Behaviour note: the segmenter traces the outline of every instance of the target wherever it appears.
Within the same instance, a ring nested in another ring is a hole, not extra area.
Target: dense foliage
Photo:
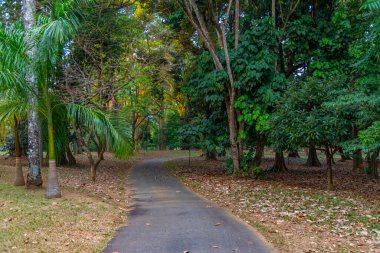
[[[275,155],[274,171],[285,171],[284,152],[294,153],[301,148],[310,148],[308,165],[320,165],[315,150],[322,150],[326,155],[329,179],[329,188],[333,188],[331,167],[333,155],[338,152],[353,159],[354,170],[364,173],[363,152],[368,158],[368,165],[373,176],[377,177],[377,159],[380,147],[380,39],[380,2],[376,0],[268,1],[192,1],[186,0],[104,1],[78,0],[25,2],[35,7],[21,12],[22,1],[0,1],[2,24],[0,28],[0,116],[2,136],[13,136],[14,142],[7,146],[10,153],[18,157],[25,153],[25,125],[28,133],[30,166],[27,184],[42,185],[38,155],[42,152],[49,163],[51,175],[47,196],[53,197],[60,196],[55,169],[55,161],[62,164],[75,164],[74,153],[86,152],[91,168],[91,179],[96,180],[96,170],[106,151],[112,152],[120,158],[126,158],[141,149],[202,149],[208,159],[226,155],[231,173],[249,175],[259,170],[265,147],[273,148]]]

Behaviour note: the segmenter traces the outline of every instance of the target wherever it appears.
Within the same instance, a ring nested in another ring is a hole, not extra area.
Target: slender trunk
[[[287,167],[286,166],[284,157],[283,152],[276,152],[275,157],[275,162],[273,168],[274,171],[279,172],[284,172],[288,171]]]
[[[330,152],[329,147],[326,147],[325,152],[326,157],[327,171],[327,184],[328,190],[333,190],[334,188],[333,183],[332,166],[332,158],[333,154]]]
[[[239,0],[235,0],[235,36],[234,45],[236,49],[238,46],[239,40],[240,18],[240,4]]]
[[[91,180],[94,182],[96,182],[96,177],[97,167],[96,169],[95,164],[92,164],[90,167]]]
[[[310,143],[308,153],[308,158],[306,164],[306,166],[313,167],[320,167],[321,165],[320,161],[319,160],[317,155],[317,151],[314,145]]]
[[[136,117],[136,113],[134,112],[132,112],[132,136],[133,134],[132,139],[132,144],[135,152],[136,150],[137,152],[137,145],[136,141],[137,129],[136,124],[137,122]]]
[[[159,148],[161,150],[166,150],[166,143],[165,118],[165,108],[164,99],[162,98],[160,111],[159,122],[160,137]]]
[[[364,171],[363,159],[361,150],[359,149],[355,151],[353,155],[353,171],[355,171],[361,173]],[[358,129],[354,124],[352,131],[352,135],[353,139],[357,138],[358,136]]]
[[[234,107],[236,96],[236,87],[235,89],[231,66],[229,60],[229,56],[226,32],[227,19],[230,17],[230,13],[232,2],[232,0],[229,0],[227,13],[225,14],[226,18],[223,23],[217,28],[218,38],[223,40],[221,44],[219,40],[219,44],[223,45],[227,73],[229,78],[229,83],[227,83],[227,87],[229,96],[225,98],[228,115],[231,151],[231,154],[233,162],[234,174],[239,173],[239,152],[237,142],[237,126],[236,113]],[[209,33],[203,14],[199,9],[195,0],[183,1],[176,0],[179,7],[187,17],[202,39],[205,46],[210,53],[217,71],[222,71],[224,68],[216,52],[214,42]],[[234,32],[238,39],[238,32]]]
[[[259,167],[261,165],[263,154],[264,156],[265,140],[265,135],[263,134],[258,134],[258,141],[255,150],[255,155],[253,161],[253,163],[255,167]]]
[[[28,155],[29,165],[27,179],[27,187],[38,187],[42,185],[42,181],[40,165],[40,136],[38,118],[37,113],[37,109],[38,104],[37,99],[37,95],[38,89],[36,84],[35,75],[31,69],[26,75],[26,79],[30,86],[31,90],[29,99],[29,103],[32,109],[29,113],[28,118]],[[23,0],[23,13],[24,25],[25,29],[28,33],[28,37],[26,41],[31,45],[30,49],[27,52],[28,57],[33,60],[35,53],[35,49],[33,41],[34,39],[32,35],[31,31],[35,24],[35,0]]]
[[[236,138],[237,140],[236,123],[235,111],[234,109],[230,102],[228,100],[227,105],[228,118],[229,128],[230,143],[231,149],[230,147],[231,152],[231,156],[233,163],[233,173],[234,175],[238,175],[239,171],[239,161],[240,157],[237,143]]]
[[[361,150],[356,150],[353,155],[353,171],[355,171],[361,173],[364,171],[363,159]]]
[[[96,182],[97,170],[98,167],[103,159],[102,159],[105,149],[102,149],[102,150],[98,156],[98,158],[95,163],[92,157],[91,160],[90,165],[90,169],[91,179],[93,182]]]
[[[375,151],[371,154],[370,159],[370,164],[372,177],[375,179],[377,179],[379,178],[378,171],[378,163],[377,159],[379,155],[379,150],[376,151]]]
[[[79,140],[77,140],[75,146],[76,146],[75,153],[76,154],[82,154],[82,149],[81,151],[82,146]]]
[[[67,144],[65,148],[65,150],[68,160],[68,165],[71,166],[76,165],[76,160],[71,151],[69,144]]]
[[[89,161],[90,167],[90,177],[93,182],[95,182],[96,178],[96,171],[95,164],[89,145],[89,143],[87,143],[84,145],[87,156]]]
[[[59,185],[57,171],[55,154],[54,137],[54,132],[52,116],[51,107],[49,96],[49,95],[46,90],[45,94],[47,102],[47,110],[48,132],[48,153],[49,157],[48,178],[47,183],[46,192],[45,196],[50,199],[55,198],[60,198],[61,196],[60,186]]]
[[[275,10],[276,4],[276,0],[272,0],[271,5],[271,15],[273,19],[273,28],[276,29],[276,8]],[[276,72],[277,68],[277,60],[275,60],[274,63],[274,69]]]
[[[15,161],[16,177],[14,183],[15,186],[24,186],[25,184],[22,167],[21,162],[21,147],[19,135],[19,126],[18,121],[15,117],[14,133],[15,145],[15,155],[14,153]]]

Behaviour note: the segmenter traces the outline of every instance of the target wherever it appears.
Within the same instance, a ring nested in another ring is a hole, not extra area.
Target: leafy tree
[[[304,147],[311,143],[317,146],[325,153],[327,165],[327,185],[329,190],[333,190],[332,165],[332,159],[334,154],[339,151],[339,143],[349,136],[349,122],[338,116],[337,110],[328,106],[328,103],[332,101],[336,98],[334,92],[338,88],[343,86],[344,82],[338,79],[334,81],[322,80],[314,78],[309,78],[297,84],[293,85],[285,94],[276,111],[272,116],[270,120],[271,130],[271,138],[274,145],[283,150],[286,149],[293,150],[298,146]]]

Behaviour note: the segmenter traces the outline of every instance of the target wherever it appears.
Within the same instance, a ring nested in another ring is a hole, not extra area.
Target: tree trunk
[[[159,122],[160,138],[159,149],[162,150],[166,150],[166,139],[165,120],[165,108],[164,91],[163,84],[161,84],[161,90],[162,94],[160,110]]]
[[[15,154],[14,152],[15,161],[16,177],[14,183],[15,186],[24,186],[25,184],[22,167],[21,162],[21,147],[19,133],[19,125],[17,119],[15,118],[14,132],[15,146]]]
[[[236,113],[233,107],[236,99],[236,89],[234,83],[232,71],[229,58],[226,30],[227,20],[230,16],[231,4],[230,0],[227,13],[225,14],[226,18],[225,20],[215,27],[218,38],[222,40],[218,44],[223,46],[226,69],[229,81],[226,84],[228,91],[228,97],[225,97],[225,101],[228,115],[229,129],[229,137],[231,148],[231,158],[232,156],[234,174],[237,175],[239,171],[239,159],[240,157],[237,142],[237,126]],[[189,1],[176,1],[179,7],[188,18],[202,40],[206,49],[209,51],[217,71],[221,71],[226,70],[218,56],[215,48],[214,41],[210,35],[208,25],[207,27],[203,13],[199,9],[195,0],[191,0]],[[237,39],[234,44],[238,45],[238,30],[235,34]],[[219,23],[220,18],[216,17]]]
[[[361,173],[363,173],[364,169],[362,153],[361,150],[356,150],[353,155],[353,171]]]
[[[288,170],[286,166],[284,157],[283,152],[276,152],[275,157],[275,162],[273,167],[271,168],[275,171],[278,172],[284,172],[288,171]]]
[[[214,150],[210,151],[207,151],[205,152],[206,156],[206,160],[217,160],[217,152]]]
[[[80,140],[76,140],[76,145],[74,146],[76,146],[75,150],[75,154],[80,155],[78,154],[82,154],[82,149],[81,151],[82,146],[80,142]]]
[[[363,159],[361,150],[359,149],[355,151],[353,155],[353,171],[355,171],[361,173],[364,171]],[[356,125],[354,125],[352,131],[352,138],[355,139],[358,137],[358,129]]]
[[[58,178],[56,165],[56,161],[54,159],[52,160],[49,159],[48,179],[47,181],[46,195],[45,193],[46,198],[50,199],[55,198],[60,198],[61,196],[60,185],[59,187]]]
[[[48,92],[45,89],[45,94],[47,101],[47,107],[48,129],[48,152],[49,158],[48,177],[46,191],[46,195],[45,193],[46,198],[50,199],[55,198],[60,198],[61,196],[60,186],[59,185],[57,171],[55,154],[54,133],[53,122],[52,117],[51,106]]]
[[[300,156],[298,152],[299,151],[291,151],[288,153],[288,157],[293,158],[300,158]]]
[[[26,79],[29,84],[31,88],[29,103],[32,109],[29,111],[28,118],[28,155],[29,165],[27,179],[27,187],[38,187],[42,185],[42,181],[40,165],[40,142],[39,121],[36,108],[38,107],[37,96],[38,88],[36,82],[35,76],[32,69],[26,74]],[[32,60],[35,56],[35,49],[33,41],[34,39],[31,31],[35,24],[35,0],[23,0],[23,13],[24,25],[25,29],[28,33],[26,40],[31,47],[27,52],[28,57]]]
[[[65,148],[61,148],[63,149],[61,150],[60,151],[59,163],[57,164],[62,165],[68,165],[68,160],[66,156],[66,153]]]
[[[67,144],[67,146],[65,148],[66,155],[68,159],[68,165],[71,166],[76,165],[76,160],[71,151],[69,144]]]
[[[318,158],[316,149],[314,145],[310,143],[308,153],[308,158],[306,164],[306,166],[313,167],[320,167],[321,165],[321,164]]]
[[[134,112],[132,112],[132,122],[131,126],[132,130],[132,144],[134,151],[137,151],[137,145],[136,141],[137,129],[136,124],[137,122],[136,117],[136,113]]]
[[[379,178],[378,173],[378,163],[377,159],[379,155],[379,150],[376,151],[371,154],[370,161],[370,165],[372,177],[375,179],[377,179]]]
[[[333,190],[334,188],[333,183],[332,166],[332,159],[333,153],[332,155],[329,149],[329,148],[330,147],[326,147],[325,153],[326,157],[327,171],[327,186],[328,190]]]
[[[160,136],[159,134],[160,138],[159,147],[160,150],[166,150],[166,140],[165,125],[165,121],[163,116],[160,116],[159,121],[159,126]]]
[[[239,162],[240,157],[237,143],[236,138],[237,140],[236,123],[235,111],[234,109],[230,102],[227,102],[228,119],[229,127],[230,146],[231,146],[230,150],[233,163],[233,173],[235,176],[238,175],[240,169],[239,164],[240,160]]]
[[[258,134],[258,139],[257,144],[255,148],[255,155],[253,159],[253,163],[254,167],[258,167],[261,165],[263,154],[264,156],[265,142],[265,135],[263,134]]]
[[[100,164],[100,162],[104,159],[100,158],[103,157],[104,151],[106,149],[103,149],[101,153],[100,153],[96,162],[95,163],[93,159],[91,159],[92,161],[90,166],[91,180],[94,182],[96,182],[97,170],[97,169]]]

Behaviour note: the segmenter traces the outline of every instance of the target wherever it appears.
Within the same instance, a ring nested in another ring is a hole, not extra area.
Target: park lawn
[[[44,199],[44,189],[27,190],[23,187],[14,187],[12,183],[15,176],[12,157],[0,160],[0,252],[71,252],[100,252],[112,237],[117,229],[126,223],[128,207],[131,203],[130,193],[126,181],[129,169],[138,162],[146,159],[172,157],[185,157],[189,155],[189,151],[181,151],[143,151],[126,161],[120,161],[107,153],[98,170],[97,180],[95,184],[89,180],[89,168],[86,155],[76,155],[77,165],[73,167],[59,167],[58,172],[63,198],[51,200]],[[24,176],[26,176],[27,160],[23,158]],[[200,155],[198,151],[191,151],[190,156]],[[42,175],[46,177],[47,169],[43,167]]]
[[[339,165],[334,171],[337,191],[329,192],[324,190],[324,168],[306,168],[295,163],[289,166],[290,172],[277,174],[271,172],[265,180],[256,180],[245,178],[234,178],[225,174],[224,161],[206,161],[202,158],[193,158],[189,166],[188,160],[178,160],[166,162],[166,166],[187,186],[192,190],[224,207],[254,227],[270,242],[282,252],[379,252],[380,244],[380,200],[378,183],[373,182],[364,175],[351,175],[346,172],[351,170],[348,163]],[[266,166],[274,162],[270,159],[266,159],[262,165]],[[352,180],[350,176],[355,176],[358,180]],[[310,169],[306,174],[305,169]]]
[[[8,164],[12,161],[4,161],[0,168],[0,252],[98,252],[102,250],[118,228],[125,224],[128,200],[125,181],[129,169],[133,163],[133,160],[126,162],[120,161],[107,154],[99,169],[97,183],[92,183],[88,178],[88,171],[85,156],[77,156],[78,166],[71,168],[61,166],[58,170],[63,198],[51,200],[44,199],[44,189],[27,190],[23,187],[14,187],[11,183],[14,177],[14,168]],[[44,167],[43,175],[47,174]]]

